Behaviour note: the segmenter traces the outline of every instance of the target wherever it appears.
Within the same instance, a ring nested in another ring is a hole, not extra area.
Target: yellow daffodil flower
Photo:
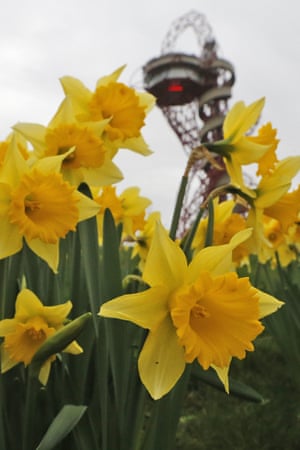
[[[234,200],[229,200],[218,203],[218,198],[213,200],[214,212],[213,245],[218,245],[227,244],[236,233],[246,228],[246,219],[240,214],[232,212],[237,204]],[[196,253],[203,248],[204,249],[208,223],[208,217],[203,217],[199,224],[192,244],[192,247]],[[238,263],[248,256],[248,248],[242,243],[233,250],[233,262]]]
[[[294,202],[299,200],[299,194],[298,190],[293,193],[288,193],[294,177],[300,169],[300,155],[283,159],[276,164],[274,170],[262,177],[257,187],[254,191],[256,196],[250,200],[251,206],[247,220],[247,225],[253,228],[253,233],[248,243],[250,251],[260,256],[263,252],[263,247],[268,244],[265,239],[263,228],[263,216],[264,214],[282,221],[284,231],[297,220],[298,209]]]
[[[143,229],[144,223],[145,210],[152,202],[147,198],[139,195],[140,191],[139,187],[131,187],[127,188],[119,195],[117,195],[115,186],[105,186],[93,195],[94,200],[100,205],[100,210],[97,216],[98,230],[100,238],[102,235],[102,229],[104,213],[106,208],[110,209],[116,224],[122,223],[123,227],[123,236],[133,236],[136,231]]]
[[[284,232],[282,225],[279,220],[273,218],[263,214],[263,231],[267,246],[264,241],[259,255],[259,259],[262,264],[268,261],[271,261],[272,265],[275,266],[277,265],[276,256],[277,253],[281,266],[286,267],[290,262],[296,258],[296,254],[292,246],[290,246],[291,241],[289,235]]]
[[[244,230],[234,236],[229,244],[206,248],[200,251],[188,266],[183,250],[170,239],[162,226],[158,224],[144,269],[143,280],[149,285],[149,289],[138,293],[121,296],[102,305],[99,315],[131,321],[139,326],[150,330],[139,357],[138,366],[141,380],[153,398],[158,399],[172,389],[184,371],[186,364],[197,360],[204,369],[214,368],[228,392],[228,370],[232,357],[244,358],[246,352],[254,349],[252,342],[263,330],[260,318],[277,310],[283,303],[251,286],[247,277],[239,279],[232,269],[232,250],[249,236],[251,230]]]
[[[272,133],[264,135],[263,144],[261,138],[255,139],[246,135],[246,133],[258,120],[264,105],[266,99],[262,98],[247,106],[241,101],[235,104],[226,115],[223,126],[223,140],[212,143],[202,144],[209,150],[223,156],[227,172],[231,179],[231,182],[246,192],[249,196],[253,195],[252,190],[248,189],[244,182],[242,172],[242,166],[259,162],[262,158],[274,144],[274,138]]]
[[[258,130],[258,136],[249,136],[248,139],[252,142],[264,145],[268,145],[270,146],[268,150],[258,161],[258,168],[256,174],[264,176],[265,175],[273,170],[275,165],[278,161],[276,154],[277,146],[278,148],[279,141],[276,137],[277,133],[276,129],[272,128],[272,124],[269,122]]]
[[[139,229],[135,234],[134,239],[135,244],[133,248],[132,257],[139,255],[140,260],[139,265],[139,269],[143,272],[144,265],[148,255],[149,249],[150,249],[157,221],[159,221],[161,218],[160,212],[154,211],[146,218],[143,228]]]
[[[13,138],[8,150],[0,176],[0,231],[1,235],[0,250],[0,258],[5,258],[18,252],[23,248],[23,237],[29,248],[41,258],[46,261],[52,270],[56,273],[59,260],[59,240],[65,237],[69,231],[75,231],[78,222],[98,214],[99,206],[94,201],[79,192],[67,182],[63,178],[60,172],[61,165],[66,155],[44,158],[29,167],[18,150],[16,142]]]
[[[62,328],[65,320],[72,307],[71,301],[55,306],[44,306],[35,294],[28,289],[23,289],[18,295],[16,301],[14,318],[10,319],[4,319],[0,321],[0,336],[5,338],[1,346],[1,372],[4,373],[16,365],[23,362],[26,367],[30,363],[34,355],[44,342],[58,330]],[[46,385],[49,375],[51,364],[55,359],[55,354],[43,364],[39,374],[39,379],[42,384]],[[79,354],[84,350],[74,341],[63,351],[73,354]]]
[[[62,162],[61,169],[65,179],[77,187],[80,183],[84,182],[91,186],[96,186],[110,184],[120,181],[122,179],[122,175],[120,171],[112,161],[101,137],[107,124],[107,120],[98,121],[83,124],[77,121],[73,112],[71,100],[67,97],[60,106],[56,114],[47,127],[38,124],[22,123],[16,124],[13,128],[24,136],[32,145],[35,151],[35,155],[37,159],[45,157],[66,154],[71,148],[75,150],[67,155]]]
[[[151,153],[141,133],[141,130],[145,123],[146,114],[155,105],[155,99],[151,94],[139,92],[118,81],[125,65],[109,75],[101,78],[97,81],[96,88],[94,92],[90,90],[78,79],[68,76],[61,78],[61,83],[63,87],[65,94],[71,98],[77,119],[83,122],[100,121],[107,120],[103,137],[105,142],[111,149],[113,157],[119,148],[127,148],[144,155],[147,155]]]

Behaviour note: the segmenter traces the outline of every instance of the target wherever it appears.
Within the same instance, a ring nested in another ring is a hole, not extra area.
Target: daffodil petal
[[[143,274],[143,278],[150,286],[161,285],[167,285],[170,289],[174,289],[182,283],[187,269],[187,264],[185,256],[183,252],[178,245],[178,244],[171,240],[162,225],[158,222],[155,230],[153,239],[145,265],[145,268]]]
[[[20,363],[11,359],[9,356],[8,352],[5,350],[3,345],[1,345],[1,373],[5,373],[6,372],[18,364]]]
[[[284,305],[284,302],[278,300],[274,297],[258,289],[256,289],[258,294],[259,294],[259,317],[262,318],[273,313]]]
[[[148,144],[146,142],[142,136],[140,134],[140,136],[127,139],[119,142],[119,146],[123,148],[129,149],[144,156],[147,156],[153,153],[149,148]]]
[[[47,129],[43,126],[38,124],[30,123],[18,123],[12,128],[16,131],[22,134],[32,145],[37,151],[43,151],[44,147],[45,137]]]
[[[68,301],[62,304],[51,306],[43,306],[43,310],[41,315],[47,320],[48,324],[53,327],[56,328],[62,323],[63,323],[72,308],[72,301]]]
[[[120,319],[130,321],[141,327],[148,329],[155,329],[165,318],[168,314],[168,289],[163,286],[157,286],[138,293],[125,295],[116,298],[103,304],[100,309],[99,315],[106,317]]]
[[[21,250],[23,246],[23,242],[22,237],[19,232],[18,226],[10,223],[8,217],[6,216],[0,218],[0,233],[1,237],[0,244],[0,259],[10,256],[17,253]]]
[[[230,394],[229,393],[229,380],[228,376],[229,372],[229,366],[220,368],[220,367],[213,365],[210,366],[216,371],[217,375],[222,383],[223,383],[226,393]]]
[[[83,352],[83,348],[75,341],[73,341],[62,351],[68,353],[75,355],[80,354]]]
[[[139,372],[142,382],[150,394],[155,400],[160,398],[170,391],[174,386],[184,371],[185,367],[184,350],[179,344],[175,329],[168,315],[155,331],[149,333],[139,357],[138,364]]]
[[[66,152],[60,155],[57,155],[48,157],[44,157],[36,161],[34,165],[34,168],[38,169],[46,173],[57,172],[59,172],[64,159],[69,155],[75,150],[75,147],[72,147]]]
[[[114,184],[119,182],[123,179],[123,175],[119,168],[107,157],[102,166],[98,168],[82,168],[82,173],[85,178],[90,186],[104,186]],[[76,183],[71,183],[74,184]]]
[[[230,110],[225,119],[223,128],[224,132],[224,139],[230,138],[230,142],[233,143],[237,142],[245,133],[246,131],[256,123],[260,115],[265,103],[265,97],[258,100],[247,106],[245,106],[244,102],[239,102],[233,106],[234,107]]]
[[[255,191],[247,187],[244,182],[242,170],[241,165],[238,163],[232,158],[224,158],[224,162],[226,167],[227,172],[230,178],[232,184],[236,186],[242,191],[250,197],[254,198],[256,195]]]
[[[42,259],[47,263],[54,273],[57,273],[58,268],[59,256],[59,242],[53,244],[49,243],[45,243],[39,239],[33,239],[27,242],[28,247]]]
[[[5,159],[2,166],[0,170],[0,181],[9,185],[14,188],[17,184],[22,175],[29,169],[26,162],[18,148],[18,144],[17,139],[15,134],[14,134],[8,148],[6,152]]]
[[[39,374],[39,381],[45,386],[47,383],[49,377],[51,366],[51,361],[50,359],[46,361],[41,368]]]
[[[188,283],[192,283],[199,277],[199,273],[203,272],[209,272],[214,275],[220,275],[233,270],[232,255],[232,251],[240,244],[249,238],[252,233],[252,229],[248,228],[240,231],[234,235],[230,242],[227,244],[215,246],[207,247],[199,251],[193,259],[188,267],[186,281]]]
[[[238,143],[234,146],[235,158],[238,164],[243,165],[247,165],[252,163],[257,162],[264,156],[271,147],[271,145],[264,145],[256,143],[248,139],[246,135],[240,138]]]
[[[26,321],[28,317],[38,316],[42,310],[43,306],[39,299],[31,290],[27,289],[22,289],[19,293],[16,300],[16,312],[15,317],[19,323],[19,321]]]
[[[300,156],[296,156],[290,157],[284,159],[277,164],[272,174],[268,176],[263,177],[257,188],[258,195],[254,205],[258,208],[268,208],[279,200],[289,189],[292,183],[292,180],[297,173],[299,172],[300,168]]]
[[[117,82],[117,81],[122,73],[126,67],[126,65],[123,65],[117,69],[112,73],[109,75],[101,77],[97,82],[96,85],[97,89],[100,86],[104,86],[112,82]]]
[[[99,204],[83,194],[76,192],[76,194],[78,198],[78,204],[79,218],[78,220],[79,222],[94,216],[98,213],[100,208]]]
[[[17,323],[18,323],[18,320],[14,319],[4,319],[0,321],[0,336],[3,337],[8,334],[14,331]]]
[[[72,102],[70,97],[66,96],[64,100],[61,103],[56,113],[52,119],[48,126],[48,128],[55,128],[61,124],[62,123],[71,123],[75,121],[76,119],[74,114],[74,110],[72,106]]]
[[[61,84],[66,95],[71,97],[75,100],[72,104],[75,114],[82,112],[82,111],[87,112],[89,107],[87,106],[89,101],[92,96],[92,92],[78,79],[70,76],[65,76],[60,79]]]

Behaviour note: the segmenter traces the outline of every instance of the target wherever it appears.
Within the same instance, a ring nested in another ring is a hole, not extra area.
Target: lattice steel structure
[[[222,138],[222,127],[224,116],[227,111],[227,102],[231,95],[231,89],[234,82],[234,70],[232,64],[218,56],[219,49],[211,28],[204,15],[195,11],[191,11],[173,22],[162,43],[161,56],[150,60],[143,68],[144,82],[145,89],[157,97],[157,103],[170,125],[181,141],[185,153],[189,155],[192,149],[197,147],[203,142],[214,141]],[[180,224],[179,234],[183,234],[190,224],[201,204],[211,190],[227,180],[225,169],[219,170],[206,159],[203,159],[194,164],[189,177],[189,182]],[[181,53],[174,49],[180,35],[188,28],[192,28],[197,41],[198,53],[194,54]],[[223,161],[218,161],[221,166]]]

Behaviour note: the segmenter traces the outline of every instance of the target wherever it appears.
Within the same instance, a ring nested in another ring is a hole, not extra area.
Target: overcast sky
[[[237,73],[231,103],[243,99],[247,104],[265,95],[266,101],[262,122],[271,121],[277,128],[281,140],[279,154],[281,158],[293,154],[300,154],[298,131],[300,127],[300,36],[299,32],[300,6],[298,0],[253,0],[249,1],[233,0],[151,0],[147,2],[142,0],[51,0],[11,0],[2,4],[0,20],[0,139],[5,139],[12,125],[19,121],[47,124],[63,97],[58,79],[65,75],[76,76],[92,89],[100,76],[108,74],[123,64],[128,64],[121,81],[142,86],[141,68],[149,59],[159,56],[162,42],[172,22],[193,9],[205,15],[212,28],[216,39],[221,49],[221,56],[233,63]],[[153,210],[163,210],[163,218],[167,223],[186,159],[176,136],[169,128],[160,110],[156,109],[149,116],[144,134],[154,153],[146,159],[125,149],[117,161],[126,178],[120,186],[139,185],[143,194],[153,200]],[[190,48],[179,48],[188,53],[196,46],[194,41],[185,40],[183,44]]]

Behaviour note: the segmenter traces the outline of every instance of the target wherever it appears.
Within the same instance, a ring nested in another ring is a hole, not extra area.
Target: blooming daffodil
[[[30,363],[35,353],[49,337],[53,336],[57,331],[61,329],[72,307],[71,301],[55,306],[44,306],[36,295],[28,289],[23,289],[18,295],[16,301],[14,318],[8,319],[4,319],[0,321],[0,336],[4,337],[4,341],[1,345],[1,372],[3,373],[9,370],[19,363],[24,363],[25,367]],[[55,359],[55,354],[45,361],[39,373],[39,379],[42,384],[46,385],[49,375],[51,364]],[[83,351],[76,341],[72,341],[63,351],[73,354],[79,354]]]
[[[250,236],[251,230],[247,229],[236,234],[228,244],[204,248],[196,256],[189,265],[183,252],[177,244],[171,240],[162,225],[158,223],[143,273],[143,280],[150,288],[139,293],[124,295],[103,304],[100,310],[101,316],[127,320],[149,330],[147,337],[138,359],[139,374],[143,383],[153,398],[157,400],[172,389],[184,371],[186,364],[196,361],[205,369],[214,368],[228,392],[228,371],[232,357],[244,358],[247,351],[254,350],[252,342],[263,330],[260,318],[275,311],[283,303],[251,286],[248,278],[239,279],[232,269],[232,250]]]
[[[71,98],[75,113],[78,120],[82,122],[86,122],[107,120],[103,136],[105,142],[111,150],[112,156],[121,148],[127,148],[143,155],[147,155],[151,153],[141,133],[141,130],[145,123],[146,115],[155,103],[154,97],[150,93],[136,91],[118,80],[125,67],[126,66],[122,66],[111,74],[103,77],[98,80],[94,91],[89,90],[81,81],[73,77],[67,76],[61,78],[61,83],[63,87],[65,94]]]
[[[9,146],[0,176],[0,230],[1,234],[0,249],[0,259],[15,254],[23,248],[23,238],[31,250],[48,263],[51,269],[56,273],[59,260],[59,242],[61,238],[65,238],[69,231],[75,231],[78,222],[96,215],[99,209],[99,205],[91,199],[80,193],[63,178],[60,169],[64,159],[68,154],[40,159],[31,166],[26,163],[18,149],[14,138]]]
[[[37,159],[50,156],[65,155],[61,165],[61,170],[66,180],[77,187],[80,183],[84,182],[91,186],[95,186],[111,184],[119,181],[123,178],[122,174],[115,164],[113,163],[102,138],[103,131],[108,121],[104,120],[81,124],[74,115],[70,98],[66,97],[60,106],[57,112],[47,127],[38,124],[24,123],[18,123],[13,128],[28,140],[32,145],[34,149],[34,154]],[[69,152],[70,148],[74,151]]]

